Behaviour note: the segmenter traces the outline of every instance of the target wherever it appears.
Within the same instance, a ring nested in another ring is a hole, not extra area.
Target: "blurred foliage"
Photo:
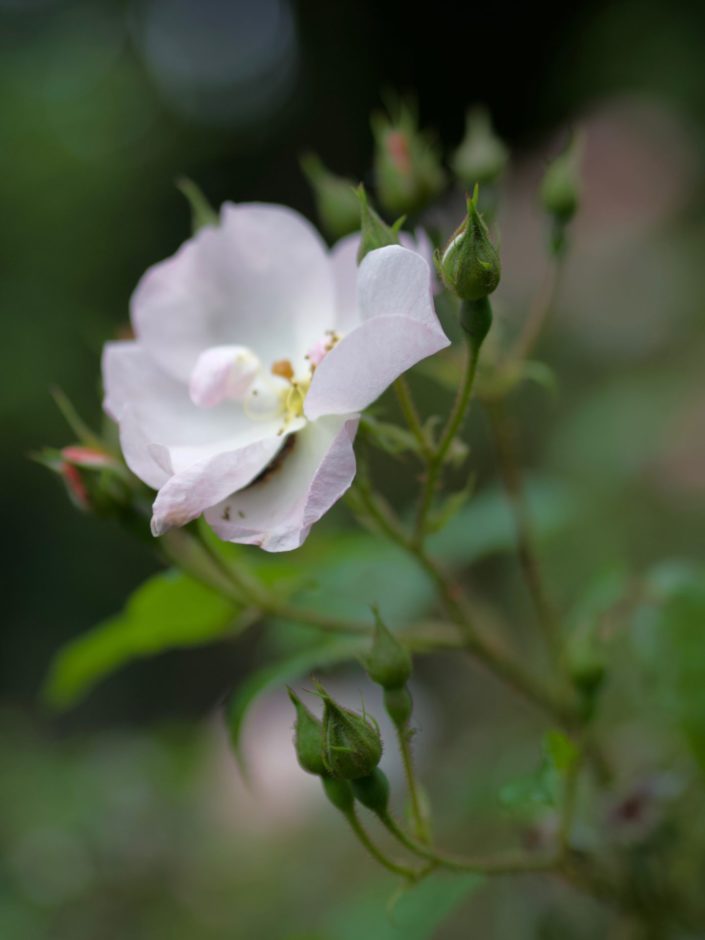
[[[234,735],[248,758],[248,733],[289,753],[289,713],[281,709],[262,725],[272,688],[351,654],[290,623],[274,623],[231,644],[233,608],[183,576],[157,572],[151,549],[98,520],[72,512],[59,485],[25,457],[45,443],[62,447],[67,434],[47,391],[58,383],[97,425],[101,343],[126,326],[129,294],[146,267],[175,250],[189,232],[188,207],[174,191],[175,179],[195,179],[215,207],[224,199],[278,201],[314,212],[297,160],[309,148],[345,177],[363,179],[372,154],[369,118],[384,84],[416,92],[421,118],[451,147],[460,141],[465,108],[484,101],[514,153],[524,154],[563,121],[596,113],[610,95],[645,94],[672,120],[624,151],[616,124],[585,195],[588,218],[578,234],[561,300],[531,376],[512,394],[528,468],[543,467],[532,494],[542,556],[568,623],[574,655],[610,663],[595,721],[621,765],[608,805],[595,806],[582,793],[586,845],[591,822],[610,834],[616,866],[635,871],[645,896],[655,893],[664,851],[673,862],[669,877],[685,887],[702,885],[705,603],[702,558],[705,401],[701,388],[705,286],[700,263],[705,235],[701,178],[705,76],[701,64],[705,9],[682,0],[517,8],[509,32],[504,7],[473,8],[451,24],[447,16],[412,17],[402,2],[282,3],[293,16],[295,49],[282,70],[289,92],[261,98],[262,77],[226,94],[241,109],[221,112],[222,95],[213,87],[208,122],[196,112],[209,88],[192,53],[223,35],[222,9],[246,16],[257,4],[184,3],[164,21],[165,3],[115,0],[0,2],[0,90],[5,135],[0,155],[2,306],[7,332],[0,359],[6,390],[0,407],[7,457],[0,471],[7,552],[0,673],[6,710],[0,729],[0,936],[25,940],[140,937],[345,940],[468,936],[589,938],[606,934],[605,913],[557,885],[435,877],[385,911],[395,883],[369,866],[308,779],[310,801],[297,799],[298,770],[252,760],[251,774],[276,789],[269,801],[240,794],[236,767],[200,720],[228,693]],[[541,744],[550,727],[500,692],[484,673],[442,654],[419,662],[418,702],[432,690],[438,711],[420,709],[419,758],[447,843],[502,841],[522,819],[522,838],[536,845],[554,830],[555,770]],[[259,572],[311,606],[365,619],[376,602],[393,628],[430,610],[430,585],[398,550],[349,530],[341,508],[295,556],[255,560]],[[512,555],[513,536],[505,504],[489,483],[495,460],[485,421],[477,409],[467,427],[477,477],[469,504],[432,538],[432,549],[452,567],[472,567],[470,584],[500,597],[517,642],[525,645],[530,612]],[[540,248],[546,232],[523,228],[526,184],[537,180],[530,157],[498,204],[520,206],[501,231],[508,269],[533,268],[499,292],[496,332],[513,335],[543,256],[511,257],[512,237]],[[448,377],[437,361],[410,377],[430,413],[444,408]],[[64,643],[49,686],[55,703],[92,691],[83,705],[61,720],[38,711],[38,695],[52,655]],[[415,483],[397,455],[377,457],[374,471],[403,506]],[[162,34],[181,48],[185,82],[175,94],[156,54]],[[452,230],[458,204],[432,211],[425,221],[438,238]],[[673,186],[682,188],[658,217],[645,211]],[[674,147],[641,165],[647,139]],[[646,187],[630,202],[628,182],[638,177]],[[163,33],[186,21],[196,11],[190,33]],[[448,473],[459,493],[468,481]]]

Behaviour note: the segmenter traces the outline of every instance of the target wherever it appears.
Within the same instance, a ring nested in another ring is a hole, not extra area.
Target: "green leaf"
[[[499,801],[502,806],[521,818],[530,818],[556,805],[555,777],[545,760],[535,772],[515,779],[502,786],[499,792]]]
[[[314,670],[356,658],[369,647],[370,639],[366,638],[326,640],[268,665],[248,677],[232,696],[227,709],[227,723],[231,743],[242,772],[246,772],[241,746],[242,732],[245,720],[254,702],[269,690],[291,683]]]
[[[483,491],[473,497],[472,502],[445,526],[442,532],[432,536],[428,542],[431,553],[447,564],[468,564],[479,559],[501,552],[514,550],[516,543],[516,533],[512,514],[504,492],[501,488],[492,488]],[[527,499],[536,539],[548,539],[575,521],[579,508],[573,491],[567,486],[556,481],[534,479],[527,482]]]
[[[460,490],[447,496],[434,511],[430,516],[427,525],[428,531],[431,533],[440,531],[461,511],[468,500],[474,488],[475,482],[475,476],[470,476],[467,481],[466,485]]]
[[[558,390],[558,385],[556,375],[553,369],[547,364],[543,362],[535,360],[527,360],[522,363],[520,375],[521,379],[532,381],[552,394],[556,394]]]
[[[103,622],[66,645],[55,657],[43,690],[44,697],[54,708],[66,708],[83,698],[99,681],[134,659],[151,656],[168,649],[195,646],[210,642],[247,626],[250,621],[245,617],[238,623],[235,617],[240,611],[214,591],[178,572],[170,571],[153,576],[131,595],[123,612]]]
[[[335,611],[337,616],[370,621],[370,605],[379,605],[381,615],[392,629],[424,616],[435,600],[434,585],[412,557],[400,547],[364,532],[346,533],[337,532],[325,538],[322,533],[315,539],[311,539],[288,560],[291,575],[297,568],[308,576],[309,584],[301,586],[295,597],[300,604],[321,611]],[[471,502],[428,540],[429,550],[442,563],[451,567],[468,565],[479,559],[514,550],[516,536],[512,516],[502,489],[488,489],[474,496]],[[536,481],[526,487],[537,539],[548,538],[575,520],[578,508],[572,493],[567,487],[548,481]],[[295,627],[287,621],[280,633],[284,645],[300,636],[309,644],[312,631]],[[259,575],[270,561],[263,558]]]
[[[377,419],[368,414],[362,416],[360,429],[367,438],[379,449],[393,456],[398,456],[406,452],[416,453],[420,452],[419,442],[410,431],[398,425]]]
[[[460,906],[467,897],[484,883],[484,877],[470,874],[459,876],[455,874],[439,873],[428,877],[390,901],[388,888],[384,883],[365,888],[359,895],[349,902],[338,906],[326,925],[324,935],[334,940],[431,940],[445,920]]]

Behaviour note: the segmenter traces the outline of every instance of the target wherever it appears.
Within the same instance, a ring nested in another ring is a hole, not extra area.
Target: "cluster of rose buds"
[[[305,771],[321,778],[326,795],[337,808],[347,813],[356,799],[363,805],[376,812],[385,813],[389,798],[389,782],[378,766],[382,755],[383,746],[378,723],[365,712],[357,713],[339,705],[318,682],[316,692],[323,702],[323,716],[321,721],[308,709],[291,688],[289,694],[296,711],[294,743],[299,764]],[[412,660],[409,652],[386,626],[375,610],[376,626],[370,651],[363,662],[370,679],[383,687],[385,708],[400,734],[407,734],[412,710],[412,699],[407,687],[412,671]]]

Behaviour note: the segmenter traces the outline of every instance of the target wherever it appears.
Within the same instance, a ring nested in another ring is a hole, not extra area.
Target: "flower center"
[[[276,421],[280,424],[277,433],[281,435],[300,429],[304,423],[304,402],[317,366],[339,341],[341,335],[329,330],[306,354],[301,364],[297,368],[288,357],[274,361],[268,369],[251,349],[239,346],[226,346],[212,347],[201,354],[191,375],[190,392],[193,402],[200,407],[212,407],[227,400],[241,402],[245,415],[253,421]]]

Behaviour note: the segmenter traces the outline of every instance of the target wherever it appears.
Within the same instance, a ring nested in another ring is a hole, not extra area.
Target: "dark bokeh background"
[[[558,600],[572,609],[588,577],[702,554],[705,405],[702,392],[705,221],[702,174],[705,133],[705,5],[684,0],[624,0],[556,5],[472,4],[413,12],[410,3],[364,0],[132,0],[0,0],[0,286],[3,461],[0,470],[3,530],[3,624],[0,636],[0,760],[14,817],[5,832],[12,886],[7,901],[0,886],[0,936],[27,938],[293,936],[284,930],[274,908],[287,908],[303,931],[321,895],[343,896],[363,875],[358,851],[310,807],[278,762],[291,737],[285,705],[258,718],[260,763],[282,787],[249,802],[220,739],[200,722],[262,656],[259,633],[216,647],[176,652],[134,663],[106,681],[69,715],[51,715],[41,703],[40,688],[55,650],[119,609],[131,590],[157,567],[153,554],[112,524],[75,512],[58,480],[27,457],[44,444],[61,446],[72,439],[48,392],[59,385],[93,425],[99,418],[101,344],[126,324],[130,293],[147,266],[171,254],[190,233],[189,209],[173,182],[183,174],[197,181],[214,205],[226,199],[283,202],[313,217],[313,200],[297,163],[302,150],[315,150],[335,171],[371,183],[370,113],[393,91],[415,96],[423,124],[436,129],[447,150],[460,139],[466,107],[483,101],[517,159],[500,217],[505,273],[497,308],[516,323],[546,261],[535,188],[557,135],[576,119],[588,123],[586,198],[560,309],[542,350],[560,377],[560,405],[535,387],[517,398],[526,461],[581,491],[581,521],[545,550]],[[421,680],[442,693],[425,714],[426,742],[433,737],[445,815],[485,817],[505,776],[494,738],[471,725],[472,766],[491,768],[473,792],[465,788],[467,715],[484,709],[499,721],[509,712],[504,751],[522,756],[522,725],[496,687],[442,658],[420,666]],[[499,886],[483,896],[473,914],[499,937],[519,937],[545,900],[528,893],[509,905]],[[481,566],[478,580],[497,589],[508,608],[528,609],[512,562]],[[475,414],[470,429],[482,486],[494,470],[487,426]],[[348,917],[343,902],[332,937],[393,937]],[[326,845],[310,875],[289,863],[318,840]],[[541,936],[580,936],[558,916]],[[630,725],[623,733],[640,755],[649,746]],[[387,882],[369,903],[376,913],[390,892]],[[599,919],[586,921],[586,938],[603,930]],[[347,524],[345,510],[336,509],[332,524]]]
[[[98,416],[98,366],[101,343],[125,322],[130,293],[145,267],[172,252],[188,234],[188,210],[172,183],[184,173],[198,181],[215,205],[224,199],[284,202],[312,215],[312,201],[297,164],[302,149],[315,149],[338,171],[361,179],[370,163],[369,115],[387,89],[415,94],[422,119],[451,144],[460,137],[465,106],[482,100],[490,106],[500,132],[519,151],[541,143],[556,127],[613,92],[652,92],[699,127],[705,108],[705,73],[701,61],[704,13],[700,4],[619,2],[521,6],[471,5],[461,12],[429,10],[423,17],[402,2],[254,3],[183,0],[124,3],[5,0],[0,5],[0,100],[3,122],[0,174],[3,273],[0,296],[6,334],[2,347],[4,460],[2,474],[5,589],[0,674],[4,697],[31,708],[50,654],[63,641],[112,611],[152,565],[151,556],[109,525],[75,515],[56,482],[26,455],[43,443],[63,444],[69,436],[48,394],[50,385],[60,385],[91,421]],[[217,686],[229,682],[233,663],[205,654],[172,655],[105,689],[91,718],[127,718],[206,706]]]

